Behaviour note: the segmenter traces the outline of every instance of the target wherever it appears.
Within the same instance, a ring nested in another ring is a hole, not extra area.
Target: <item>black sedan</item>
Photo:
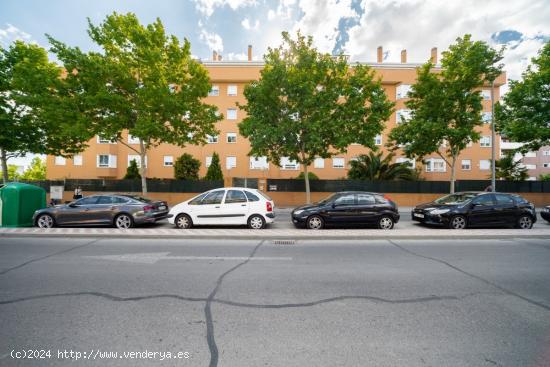
[[[83,198],[67,204],[50,207],[38,210],[34,214],[33,221],[35,225],[41,228],[50,228],[56,226],[87,226],[108,225],[123,229],[132,227],[139,224],[152,223],[168,217],[168,206],[166,202],[162,201],[153,201],[149,199],[133,195],[95,195]]]
[[[321,229],[328,225],[333,226],[353,226],[369,224],[378,226],[381,229],[392,229],[399,220],[400,216],[396,204],[388,198],[383,195],[378,193],[362,192],[338,192],[317,203],[305,205],[294,209],[291,214],[293,223],[297,227],[305,227],[309,229]]]
[[[523,229],[530,229],[536,221],[535,206],[519,195],[503,193],[479,192],[460,192],[442,197],[432,202],[415,207],[412,211],[412,219],[421,223],[446,226],[452,229],[463,229],[467,227],[491,227],[512,226]]]
[[[546,206],[546,207],[542,209],[541,213],[540,213],[542,218],[547,221],[550,222],[550,206]]]

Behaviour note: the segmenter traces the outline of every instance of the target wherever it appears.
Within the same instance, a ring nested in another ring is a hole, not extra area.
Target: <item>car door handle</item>
[[[220,206],[215,206],[215,208],[220,208]]]
[[[246,204],[241,204],[242,207],[246,207]]]

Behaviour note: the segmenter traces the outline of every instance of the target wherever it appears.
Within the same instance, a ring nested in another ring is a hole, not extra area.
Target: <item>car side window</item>
[[[255,202],[260,201],[259,197],[258,197],[252,193],[248,191],[244,191],[245,194],[249,202]]]
[[[201,205],[216,204],[221,204],[224,194],[225,194],[225,190],[217,190],[219,191],[214,191],[209,193],[205,196],[201,202]]]
[[[515,205],[515,203],[511,196],[502,194],[495,194],[496,201],[497,205]]]
[[[112,204],[113,202],[113,197],[109,196],[100,196],[98,200],[97,204]]]
[[[202,201],[204,198],[208,193],[203,193],[198,196],[190,201],[189,202],[188,204],[191,205],[200,205]]]
[[[238,190],[228,190],[228,192],[225,199],[225,203],[246,203],[247,201],[245,194],[242,191]]]
[[[358,194],[357,197],[358,201],[358,205],[371,205],[376,203],[375,199],[373,195],[365,194]]]
[[[473,199],[472,202],[474,204],[482,206],[490,206],[494,205],[494,203],[492,195],[482,195]]]
[[[334,202],[335,205],[354,205],[355,203],[355,195],[353,194],[344,194],[336,199]]]
[[[120,197],[111,197],[112,199],[112,203],[117,204],[123,204],[128,202],[128,199],[127,199]]]
[[[97,203],[98,199],[98,197],[96,196],[91,196],[89,197],[83,198],[75,202],[75,204],[80,206],[85,205],[92,205]]]

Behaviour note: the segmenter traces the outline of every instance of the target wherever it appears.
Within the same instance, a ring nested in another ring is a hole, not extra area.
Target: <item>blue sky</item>
[[[429,57],[431,48],[437,46],[440,53],[458,37],[470,32],[476,40],[484,40],[494,47],[507,46],[504,61],[508,78],[517,79],[546,40],[550,39],[550,0],[484,0],[261,0],[96,0],[92,1],[74,0],[0,0],[0,45],[5,48],[15,39],[21,39],[48,47],[46,33],[67,44],[89,50],[95,48],[87,34],[87,16],[96,24],[114,11],[121,13],[134,12],[145,25],[160,17],[168,33],[191,40],[193,55],[208,60],[215,49],[227,60],[245,59],[247,45],[253,44],[254,59],[261,59],[268,46],[280,45],[282,31],[294,32],[299,29],[305,34],[312,35],[317,47],[324,52],[341,52],[350,55],[352,61],[375,61],[377,46],[384,46],[385,62],[399,62],[400,50],[407,49],[409,62],[425,62]]]

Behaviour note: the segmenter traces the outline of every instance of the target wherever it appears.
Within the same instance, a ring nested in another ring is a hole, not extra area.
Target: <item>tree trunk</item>
[[[147,190],[146,171],[146,161],[145,163],[146,155],[146,151],[147,153],[146,147],[143,141],[140,138],[140,156],[141,162],[140,167],[140,171],[142,186],[142,192],[143,196],[147,196]]]
[[[450,194],[455,193],[455,167],[457,156],[452,156],[451,166],[450,169],[451,167],[450,190]]]
[[[9,179],[8,175],[7,158],[7,154],[5,150],[4,149],[0,149],[0,155],[2,171],[3,179],[3,183],[5,184],[7,183]]]
[[[308,170],[308,166],[305,164],[303,165],[304,169],[303,171],[304,173],[305,184],[306,190],[306,203],[309,204],[311,203],[310,186]]]

